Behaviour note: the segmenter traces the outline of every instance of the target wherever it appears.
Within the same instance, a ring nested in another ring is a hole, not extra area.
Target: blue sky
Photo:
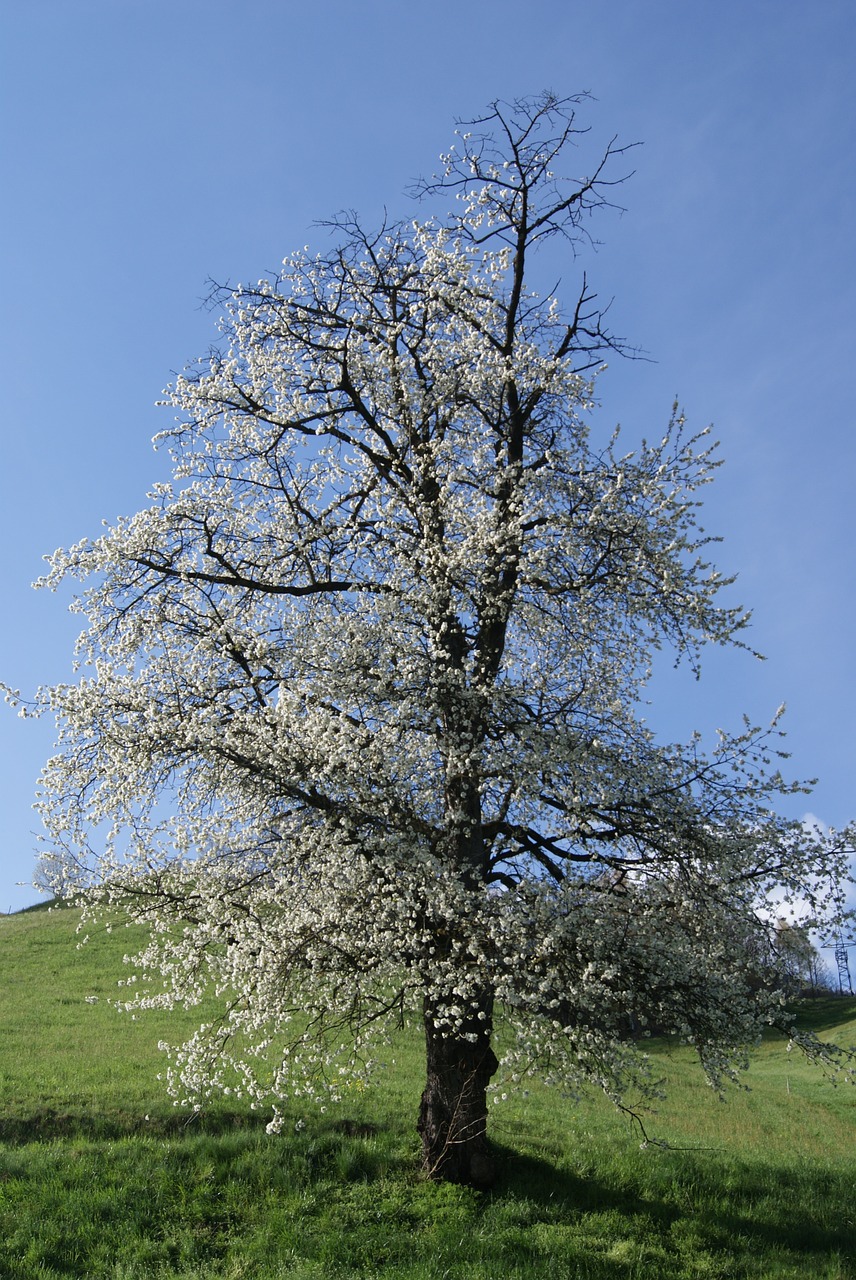
[[[851,0],[682,1],[446,0],[415,6],[396,0],[74,0],[6,0],[0,18],[4,235],[2,239],[2,599],[0,680],[26,691],[68,677],[78,624],[61,598],[29,589],[45,554],[139,508],[166,464],[149,443],[168,418],[153,405],[170,376],[214,339],[214,317],[200,306],[207,282],[257,279],[299,245],[327,243],[313,223],[347,206],[370,221],[411,212],[402,190],[449,144],[453,118],[475,115],[488,101],[540,91],[594,94],[586,115],[595,139],[644,143],[632,156],[636,173],[619,194],[626,213],[601,219],[601,248],[585,266],[619,333],[651,354],[651,362],[614,362],[600,382],[601,426],[622,422],[630,435],[660,432],[676,395],[694,424],[714,423],[726,462],[706,501],[706,528],[723,536],[718,565],[740,573],[735,596],[755,610],[751,642],[769,658],[762,664],[737,654],[711,654],[699,684],[665,673],[654,682],[649,720],[665,737],[738,725],[743,711],[765,724],[784,700],[794,776],[820,778],[815,793],[792,807],[838,827],[855,815],[854,548],[856,544],[856,317],[856,83],[852,74],[856,8]],[[52,728],[0,707],[0,911],[30,903],[35,823],[31,807],[39,767],[51,750]]]

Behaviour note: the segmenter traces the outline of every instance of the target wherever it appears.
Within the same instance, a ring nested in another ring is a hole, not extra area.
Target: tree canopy
[[[40,803],[53,851],[88,880],[90,902],[128,911],[151,926],[153,940],[136,964],[162,980],[128,995],[140,1003],[198,1002],[212,986],[223,998],[223,1014],[172,1053],[172,1087],[189,1102],[226,1087],[274,1110],[289,1095],[343,1095],[355,1073],[369,1072],[391,1028],[406,1017],[424,1020],[428,1076],[419,1121],[426,1171],[482,1184],[490,1180],[485,1094],[490,1084],[538,1071],[570,1088],[592,1081],[622,1106],[649,1088],[640,1040],[652,1028],[690,1041],[715,1086],[732,1076],[763,1026],[782,1017],[773,920],[763,906],[772,897],[818,909],[821,887],[843,871],[838,847],[777,813],[778,801],[799,788],[780,775],[778,727],[719,734],[714,747],[660,743],[644,718],[644,687],[658,649],[697,667],[704,644],[742,645],[747,613],[728,604],[698,517],[699,494],[718,464],[708,431],[692,432],[679,412],[634,450],[596,425],[594,376],[615,340],[585,276],[537,294],[533,261],[549,239],[549,266],[577,274],[593,215],[610,202],[627,153],[613,142],[592,159],[577,100],[544,96],[497,104],[459,132],[438,177],[419,186],[427,216],[370,230],[353,214],[334,220],[332,250],[291,256],[278,276],[216,293],[223,317],[218,347],[178,378],[169,395],[178,420],[158,438],[173,452],[173,482],[156,486],[147,509],[54,556],[45,583],[83,579],[80,681],[44,693],[60,724],[57,754],[46,768]],[[491,1044],[497,1010],[510,1030],[501,1064]]]

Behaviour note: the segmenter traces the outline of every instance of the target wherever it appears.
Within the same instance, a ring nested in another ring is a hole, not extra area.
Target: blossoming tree
[[[637,1034],[652,1026],[691,1041],[714,1085],[732,1075],[760,1028],[778,1015],[774,939],[759,907],[771,892],[812,902],[819,877],[837,872],[834,853],[775,812],[776,798],[792,790],[775,767],[775,730],[719,737],[716,747],[660,745],[638,713],[654,649],[696,664],[703,643],[739,644],[745,613],[718,602],[724,580],[705,559],[709,540],[696,524],[697,494],[716,466],[710,442],[675,414],[656,442],[627,453],[589,424],[594,369],[613,343],[584,278],[568,304],[532,289],[533,255],[548,238],[574,262],[593,212],[608,202],[620,149],[610,144],[585,178],[569,179],[579,101],[545,96],[493,107],[458,138],[423,197],[454,196],[455,213],[367,232],[354,216],[337,219],[332,252],[288,258],[281,276],[223,294],[222,345],[172,387],[174,482],[156,487],[148,509],[53,557],[46,584],[82,578],[81,680],[43,695],[60,722],[58,753],[46,768],[40,800],[53,854],[89,874],[89,903],[123,910],[151,926],[129,1001],[194,1004],[215,988],[221,1012],[171,1055],[171,1083],[181,1099],[197,1102],[224,1088],[271,1108],[276,1129],[284,1097],[344,1094],[355,1075],[370,1070],[393,1025],[415,1015],[424,1027],[428,1072],[417,1124],[428,1174],[483,1184],[493,1176],[485,1131],[490,1084],[537,1070],[569,1087],[592,1081],[621,1105],[647,1085]],[[493,1049],[494,1019],[507,1027],[501,1064]]]

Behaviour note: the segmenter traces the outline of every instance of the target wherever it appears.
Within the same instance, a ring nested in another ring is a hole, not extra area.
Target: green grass
[[[147,1014],[135,1021],[111,1008],[123,952],[135,945],[124,931],[98,935],[82,950],[75,949],[74,910],[0,917],[0,1277],[40,1280],[69,1277],[328,1280],[513,1280],[578,1277],[600,1280],[694,1277],[856,1280],[856,1089],[832,1086],[773,1038],[762,1047],[743,1091],[720,1104],[705,1087],[686,1053],[655,1045],[659,1067],[670,1082],[669,1102],[647,1121],[648,1132],[674,1145],[643,1149],[631,1125],[597,1097],[574,1103],[539,1087],[492,1110],[492,1134],[500,1154],[501,1178],[491,1193],[423,1182],[416,1173],[415,1115],[422,1082],[419,1039],[402,1036],[381,1086],[325,1114],[293,1109],[283,1135],[266,1136],[263,1116],[223,1104],[194,1118],[174,1109],[155,1078],[163,1064],[156,1043],[194,1025],[186,1015]],[[844,1044],[856,1041],[856,1001],[827,1000],[806,1007],[801,1018]]]

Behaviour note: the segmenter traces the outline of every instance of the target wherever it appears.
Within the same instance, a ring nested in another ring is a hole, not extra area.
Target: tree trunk
[[[421,1136],[423,1169],[430,1178],[484,1187],[494,1182],[495,1169],[486,1134],[487,1116],[487,1086],[499,1064],[491,1047],[493,997],[485,996],[458,1032],[453,1035],[436,1027],[427,1004],[424,1015],[426,1042],[427,1078],[422,1097],[417,1128]],[[475,1040],[465,1039],[466,1034],[474,1034]],[[477,1016],[480,1012],[486,1015],[482,1020]]]

